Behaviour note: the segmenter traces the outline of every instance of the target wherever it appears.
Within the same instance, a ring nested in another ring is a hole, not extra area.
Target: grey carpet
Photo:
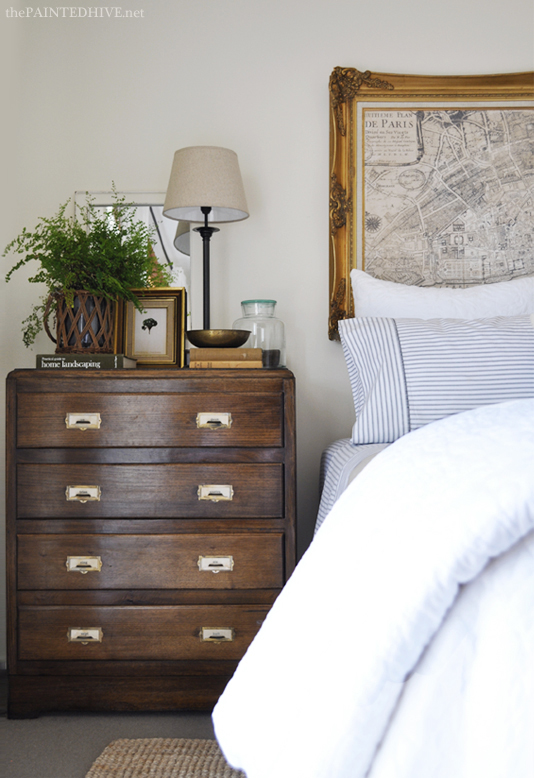
[[[0,717],[0,777],[5,778],[84,778],[93,763],[111,741],[122,738],[191,738],[214,739],[210,713],[176,713],[125,713],[44,715],[36,719],[7,719],[4,712]],[[0,710],[5,699],[5,685],[0,678]]]

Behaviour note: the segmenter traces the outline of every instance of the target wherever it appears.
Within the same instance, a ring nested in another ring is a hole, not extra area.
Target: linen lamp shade
[[[173,243],[176,249],[182,253],[190,256],[190,222],[178,221],[175,237]]]
[[[211,209],[207,215],[207,222],[228,222],[246,219],[249,215],[236,153],[226,148],[208,146],[185,147],[175,152],[163,212],[169,218],[191,222],[205,222],[206,214],[200,209],[208,207]]]

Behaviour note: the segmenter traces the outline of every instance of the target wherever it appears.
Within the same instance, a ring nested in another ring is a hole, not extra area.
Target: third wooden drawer
[[[283,558],[283,535],[279,533],[249,533],[242,534],[122,535],[116,534],[18,535],[18,590],[158,589],[276,589],[282,587],[284,581]]]

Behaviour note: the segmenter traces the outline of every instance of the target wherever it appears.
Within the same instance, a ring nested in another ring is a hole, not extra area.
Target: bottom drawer
[[[268,607],[242,605],[232,606],[207,605],[201,606],[52,607],[21,607],[19,613],[19,660],[169,660],[214,659],[239,660],[257,632],[268,611]]]

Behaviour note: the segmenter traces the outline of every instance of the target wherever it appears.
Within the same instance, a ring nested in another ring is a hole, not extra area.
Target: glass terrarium
[[[261,348],[263,352],[262,358],[264,367],[271,368],[285,367],[286,362],[285,353],[285,330],[283,322],[274,316],[276,300],[269,300],[258,299],[241,301],[242,317],[234,322],[233,329],[249,330],[251,334],[244,346],[248,348]]]

